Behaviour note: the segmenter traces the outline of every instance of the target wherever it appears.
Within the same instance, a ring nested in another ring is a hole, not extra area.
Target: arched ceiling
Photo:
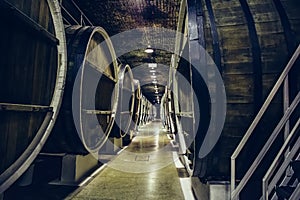
[[[181,0],[61,0],[64,7],[74,16],[78,15],[77,21],[81,21],[80,23],[86,23],[85,18],[81,19],[80,11],[74,7],[74,2],[94,26],[102,26],[108,33],[111,36],[134,29],[139,29],[142,35],[140,43],[144,48],[135,50],[127,53],[119,58],[122,62],[130,65],[134,73],[135,79],[139,80],[142,86],[142,93],[152,102],[157,101],[156,95],[162,96],[164,91],[164,87],[167,83],[169,71],[165,66],[169,67],[171,60],[171,52],[156,48],[154,53],[148,54],[144,52],[148,45],[156,46],[156,44],[163,45],[167,49],[173,49],[175,44],[175,35],[171,36],[168,34],[155,33],[155,30],[159,31],[163,28],[170,29],[175,31],[176,27]],[[151,73],[148,63],[158,63],[156,70],[155,71],[155,78],[153,78],[153,73]],[[155,94],[154,85],[158,86],[159,94]],[[71,24],[74,23],[72,19],[67,19]],[[157,83],[151,83],[156,77]],[[152,28],[152,32],[145,28],[145,27]],[[141,70],[134,70],[137,66]]]

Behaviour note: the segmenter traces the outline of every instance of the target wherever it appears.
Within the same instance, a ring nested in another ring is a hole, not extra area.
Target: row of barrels
[[[174,134],[178,132],[178,127],[176,124],[176,120],[174,104],[175,103],[174,94],[171,89],[166,86],[165,89],[161,102],[162,102],[161,109],[160,114],[161,112],[161,117],[163,125],[168,128],[169,132],[172,134]]]
[[[22,175],[41,151],[48,153],[63,153],[85,154],[97,152],[109,137],[124,137],[130,128],[134,128],[140,117],[140,108],[142,97],[139,83],[134,81],[130,67],[117,61],[113,46],[106,31],[100,27],[64,26],[58,1],[52,0],[29,1],[25,0],[9,0],[0,2],[0,13],[4,27],[10,27],[2,30],[0,34],[1,41],[0,46],[1,55],[0,64],[0,133],[0,195]]]
[[[275,0],[266,0],[262,1],[246,0],[217,1],[211,0],[182,0],[177,27],[178,33],[175,46],[174,61],[171,65],[173,72],[167,89],[177,98],[166,97],[166,108],[169,112],[168,119],[170,126],[174,123],[178,130],[177,139],[180,144],[181,157],[192,176],[198,177],[202,181],[230,181],[230,157],[248,128],[300,41],[300,5],[298,1]],[[272,102],[250,140],[247,143],[237,161],[236,175],[238,180],[243,176],[250,165],[283,115],[283,87],[281,91]],[[273,147],[250,182],[257,183],[256,180],[261,180],[280,145],[283,141],[283,134]],[[294,99],[300,89],[300,67],[298,62],[289,75],[289,99]],[[242,199],[259,199],[248,194],[259,194],[254,191],[262,189],[259,184],[252,184],[245,188],[246,194]],[[299,110],[292,115],[290,122],[291,128],[299,118]],[[188,84],[184,85],[179,77],[183,77]]]

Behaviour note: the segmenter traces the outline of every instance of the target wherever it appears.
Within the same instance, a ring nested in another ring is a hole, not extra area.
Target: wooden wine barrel
[[[121,138],[125,137],[127,134],[129,130],[132,120],[133,116],[135,115],[134,110],[135,100],[134,95],[135,97],[135,91],[133,75],[131,69],[129,65],[125,65],[121,64],[120,67],[118,77],[119,75],[118,83],[119,87],[117,88],[120,90],[117,90],[119,98],[119,103],[117,107],[117,109],[115,121],[112,130],[110,134],[110,137]]]
[[[0,14],[2,25],[7,28],[2,28],[0,35],[1,40],[0,45],[0,123],[0,195],[4,191],[20,177],[30,165],[42,148],[55,122],[61,104],[64,86],[66,69],[66,49],[64,28],[58,2],[55,0],[26,1],[28,0],[11,0],[0,2]]]
[[[145,113],[146,115],[145,110],[145,97],[146,96],[142,95],[141,104],[141,113],[139,119],[139,124],[142,125],[145,123],[144,119],[145,117]]]
[[[68,66],[67,77],[63,101],[62,108],[59,114],[57,122],[43,150],[46,153],[62,153],[84,154],[97,152],[106,141],[111,130],[114,121],[118,99],[117,89],[114,88],[118,86],[117,65],[116,56],[111,42],[108,35],[102,27],[94,27],[70,26],[65,29],[67,39],[68,57]]]
[[[176,133],[178,131],[176,122],[175,109],[175,100],[176,98],[174,96],[174,92],[172,90],[168,89],[167,90],[167,98],[168,104],[167,102],[168,110],[168,119],[170,127],[171,134],[172,133]],[[189,102],[188,100],[187,102]]]
[[[150,115],[149,117],[150,113],[150,106],[151,104],[145,96],[142,96],[141,107],[141,113],[140,118],[139,122],[140,120],[139,124],[143,125],[149,122],[150,118],[149,120]]]
[[[249,1],[243,0],[220,1],[210,0],[182,1],[178,24],[178,30],[188,38],[178,38],[175,50],[178,54],[184,55],[200,63],[205,59],[200,57],[200,52],[193,46],[196,42],[205,48],[214,61],[223,79],[227,97],[227,115],[223,130],[218,142],[210,153],[203,159],[198,159],[199,148],[202,144],[209,123],[211,102],[216,101],[208,98],[208,87],[216,88],[216,85],[206,86],[201,79],[193,74],[191,84],[198,98],[202,98],[200,122],[195,141],[187,148],[186,157],[193,163],[190,167],[194,175],[206,180],[228,180],[230,175],[230,157],[237,146],[272,87],[286,64],[291,54],[295,49],[300,40],[300,25],[299,2],[280,0]],[[237,173],[237,177],[243,174],[257,153],[258,147],[264,144],[268,136],[278,122],[282,115],[282,93],[275,98],[262,121],[264,125],[255,131],[254,140],[249,142],[239,159]],[[177,118],[181,118],[181,124],[187,124],[180,128],[191,136],[195,130],[192,126],[193,116],[183,116],[184,112],[190,113],[198,112],[184,105],[180,105],[180,109],[177,109]],[[192,74],[193,67],[183,59],[177,56],[174,63],[174,68],[188,78]],[[180,89],[180,84],[178,83],[178,94],[183,102],[192,99],[192,93]],[[209,70],[214,66],[210,63],[206,63],[207,77],[216,76]],[[290,87],[292,88],[296,85],[292,77]],[[299,69],[296,75],[290,74],[295,77],[299,75]]]
[[[134,94],[134,98],[131,99],[131,101],[134,100],[133,113],[132,117],[132,121],[131,126],[130,126],[132,130],[136,130],[139,124],[139,119],[141,112],[141,107],[142,95],[141,91],[140,82],[138,80],[134,80],[134,86],[135,90]],[[133,102],[130,102],[130,106],[131,104]]]
[[[169,113],[168,108],[168,104],[167,91],[166,89],[161,99],[161,106],[160,110],[161,108],[160,114],[161,112],[161,119],[164,127],[168,127],[166,128],[170,129],[169,116],[168,118]]]

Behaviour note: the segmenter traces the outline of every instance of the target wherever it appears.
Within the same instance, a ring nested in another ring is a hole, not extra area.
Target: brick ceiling
[[[102,26],[108,33],[111,36],[127,31],[138,28],[147,40],[141,40],[143,46],[146,48],[149,43],[155,46],[155,43],[163,44],[169,49],[173,49],[175,44],[175,37],[171,38],[163,38],[161,33],[159,37],[155,37],[156,33],[146,31],[145,27],[156,29],[163,28],[174,30],[176,30],[177,21],[180,5],[180,0],[73,0],[78,5],[83,12],[95,26]],[[149,70],[146,66],[150,62],[154,62],[159,63],[165,66],[169,66],[171,59],[171,53],[164,50],[157,49],[153,54],[148,54],[144,52],[144,49],[139,49],[127,53],[120,57],[121,61],[130,65],[132,69],[142,66],[143,70],[133,70],[135,79],[139,79],[142,86],[143,93],[149,100],[154,101],[154,84],[149,84],[151,81]],[[159,89],[159,95],[161,96],[167,83],[168,71],[165,67],[157,67],[157,78]],[[65,0],[71,2],[72,0]],[[134,72],[139,71],[139,73]]]

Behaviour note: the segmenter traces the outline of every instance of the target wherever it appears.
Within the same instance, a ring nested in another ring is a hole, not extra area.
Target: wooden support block
[[[192,188],[194,193],[196,197],[196,199],[207,200],[220,200],[218,199],[230,200],[230,186],[229,182],[207,182],[206,184],[202,183],[198,177],[191,177]]]
[[[32,164],[31,164],[29,168],[26,171],[19,179],[17,183],[20,186],[26,186],[31,185],[33,178],[34,170],[34,166],[36,165]]]
[[[86,177],[95,169],[98,167],[98,161],[92,154],[82,155],[78,155],[66,154],[62,159],[62,163],[61,176],[60,180],[54,181],[49,184],[60,185],[78,185],[80,181],[81,181]]]

